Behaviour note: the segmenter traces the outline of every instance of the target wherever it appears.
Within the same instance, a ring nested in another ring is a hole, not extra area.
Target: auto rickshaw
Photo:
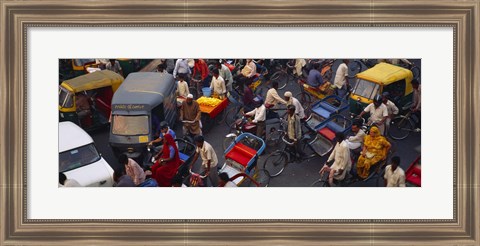
[[[78,125],[87,131],[93,130],[108,124],[111,108],[111,101],[114,93],[123,81],[123,77],[111,71],[105,70],[79,76],[61,83],[59,87],[59,121],[71,121]]]
[[[160,130],[159,127],[160,122],[165,121],[173,127],[177,117],[176,90],[176,82],[171,74],[167,74],[152,72],[137,72],[135,73],[130,73],[114,95],[112,102],[112,109],[111,126],[109,140],[110,145],[116,155],[124,153],[129,157],[137,160],[143,163],[141,157],[147,149],[146,147],[148,143],[158,136]]]
[[[152,60],[153,59],[131,59],[119,58],[115,60],[117,60],[122,68],[124,76],[127,77],[130,73],[134,72],[138,72],[144,67],[149,64]]]
[[[386,63],[379,63],[373,67],[356,75],[357,80],[354,88],[350,96],[349,102],[350,106],[350,112],[356,115],[360,113],[366,106],[373,102],[373,98],[377,95],[388,91],[390,99],[398,108],[400,108],[412,101],[413,95],[413,88],[411,82],[413,78],[413,74],[410,70],[397,66]]]

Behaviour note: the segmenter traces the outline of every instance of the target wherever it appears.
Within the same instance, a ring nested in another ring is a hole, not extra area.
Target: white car
[[[91,137],[82,129],[77,125],[69,121],[59,122],[59,172],[62,172],[66,175],[67,179],[72,179],[78,182],[81,186],[98,187],[113,187],[113,170],[109,164],[104,160],[98,152]]]

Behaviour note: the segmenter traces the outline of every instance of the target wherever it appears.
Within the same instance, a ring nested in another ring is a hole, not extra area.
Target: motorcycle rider
[[[254,103],[255,109],[249,112],[243,114],[243,116],[254,116],[254,119],[251,121],[256,124],[257,128],[256,136],[263,138],[264,133],[265,129],[266,112],[266,108],[264,104],[263,103],[263,99],[262,99],[258,96],[253,99]]]
[[[365,113],[369,113],[370,115],[369,119],[368,120],[368,125],[372,125],[373,124],[377,125],[379,129],[381,134],[384,135],[385,131],[385,122],[389,116],[387,107],[383,102],[382,98],[379,94],[374,97],[374,102],[368,105],[358,116],[358,118],[361,118]]]

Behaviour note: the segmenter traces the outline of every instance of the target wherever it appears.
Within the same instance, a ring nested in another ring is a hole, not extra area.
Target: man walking
[[[406,186],[405,181],[405,173],[403,169],[399,167],[400,161],[400,157],[396,156],[393,156],[391,160],[391,165],[386,166],[385,171],[384,179],[386,188],[387,187],[404,187]]]
[[[194,139],[196,146],[196,151],[190,166],[190,170],[193,165],[197,160],[200,155],[202,162],[202,168],[201,172],[203,173],[205,170],[205,175],[207,175],[212,183],[213,188],[218,186],[218,172],[217,168],[218,160],[217,156],[213,148],[209,143],[205,141],[203,136],[197,135]]]

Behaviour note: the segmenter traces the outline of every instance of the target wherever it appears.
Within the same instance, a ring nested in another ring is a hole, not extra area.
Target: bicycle
[[[299,161],[308,160],[317,156],[317,154],[312,146],[312,145],[318,138],[311,139],[310,134],[304,134],[300,140],[301,148],[304,154],[302,157],[295,157],[297,151],[295,150],[294,143],[287,140],[287,134],[284,130],[279,130],[281,133],[281,137],[280,137],[285,145],[283,149],[279,149],[269,155],[265,160],[263,165],[263,169],[267,170],[270,176],[271,177],[275,177],[281,174],[284,170],[288,163],[295,161]]]
[[[202,94],[203,96],[202,87],[203,87],[202,80],[200,79],[195,79],[192,77],[190,81],[191,81],[191,83],[189,87],[189,93],[193,95],[194,99],[198,99]]]
[[[397,140],[402,140],[408,137],[411,132],[420,132],[420,129],[415,129],[415,126],[418,121],[418,119],[414,119],[412,116],[412,111],[410,110],[404,115],[400,115],[396,117],[391,121],[388,133],[391,138]]]

